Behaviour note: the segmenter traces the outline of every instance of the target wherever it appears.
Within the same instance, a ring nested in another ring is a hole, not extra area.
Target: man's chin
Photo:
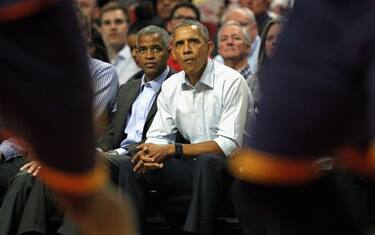
[[[118,41],[108,41],[108,45],[113,48],[119,48],[124,46],[125,44],[126,43],[122,43]]]

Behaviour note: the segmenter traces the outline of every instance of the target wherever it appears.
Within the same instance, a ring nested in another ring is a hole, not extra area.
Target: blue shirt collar
[[[165,70],[156,78],[151,81],[147,82],[145,80],[145,74],[143,74],[141,82],[141,91],[142,91],[144,86],[150,87],[156,92],[158,92],[162,84],[167,77],[168,74],[170,70],[168,66],[167,66]]]

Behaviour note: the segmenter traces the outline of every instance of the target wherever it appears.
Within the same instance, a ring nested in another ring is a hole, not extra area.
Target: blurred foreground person
[[[235,207],[245,234],[364,234],[366,220],[365,215],[366,202],[361,180],[347,173],[346,169],[361,174],[373,174],[375,166],[374,161],[374,108],[375,82],[374,78],[375,32],[367,30],[374,22],[375,3],[371,1],[361,1],[307,0],[297,2],[283,33],[274,58],[262,68],[262,82],[263,94],[259,104],[260,110],[252,137],[247,143],[248,147],[231,160],[231,167],[234,173],[239,179],[234,185],[233,190]]]
[[[88,72],[87,58],[84,45],[76,23],[76,19],[71,6],[71,1],[65,0],[57,1],[37,0],[33,1],[0,1],[0,50],[2,78],[0,80],[0,86],[3,90],[0,94],[0,111],[2,126],[27,144],[30,151],[43,164],[38,176],[55,192],[60,205],[67,209],[71,218],[89,235],[119,234],[134,234],[133,225],[125,204],[121,201],[120,197],[108,189],[106,173],[102,164],[95,160],[95,137],[92,118],[92,94]],[[57,30],[48,30],[53,26]]]

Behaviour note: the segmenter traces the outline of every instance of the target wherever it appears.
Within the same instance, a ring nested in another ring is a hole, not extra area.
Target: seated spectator
[[[133,156],[136,147],[145,140],[146,133],[151,124],[157,110],[156,99],[160,91],[161,85],[164,81],[174,73],[167,65],[167,59],[169,55],[168,44],[169,46],[169,35],[165,30],[159,27],[151,25],[144,28],[138,33],[137,40],[137,56],[139,64],[144,74],[141,79],[134,80],[128,84],[121,86],[118,93],[118,101],[117,110],[105,134],[98,144],[101,149],[106,152],[109,151],[110,156],[118,156],[122,157],[126,155]]]
[[[155,7],[157,15],[161,20],[164,24],[167,21],[171,14],[172,10],[176,4],[180,3],[187,0],[155,0]]]
[[[166,28],[169,33],[172,33],[175,27],[179,24],[184,20],[188,19],[192,19],[198,21],[200,21],[200,12],[199,10],[193,3],[185,1],[186,2],[182,2],[175,5],[171,12],[171,14],[166,24]],[[181,67],[173,56],[171,55],[168,60],[168,65],[172,68],[177,72],[181,71],[182,69]]]
[[[249,34],[247,30],[238,23],[234,21],[230,21],[221,26],[218,32],[218,50],[220,54],[224,60],[225,65],[234,69],[237,71],[247,80],[252,74],[251,69],[248,63],[248,55],[251,48],[251,42]]]
[[[238,72],[207,58],[213,48],[213,42],[209,40],[209,36],[207,28],[199,22],[192,20],[186,20],[177,26],[173,32],[173,47],[172,52],[179,63],[183,67],[183,71],[174,75],[163,83],[161,92],[158,98],[158,110],[147,134],[147,142],[137,147],[138,152],[121,166],[122,182],[121,186],[133,201],[139,217],[139,221],[143,221],[146,202],[144,190],[151,186],[164,194],[170,192],[174,189],[192,190],[192,197],[183,230],[198,234],[212,234],[214,220],[221,200],[221,196],[226,187],[222,182],[222,177],[226,177],[226,166],[227,158],[241,146],[247,110],[252,107],[251,94],[242,76]],[[182,144],[176,141],[176,135],[178,131],[191,144]],[[157,201],[147,201],[148,204],[161,203]]]
[[[249,86],[252,92],[254,99],[255,106],[257,109],[257,105],[260,99],[261,93],[261,76],[260,74],[262,69],[270,59],[274,56],[275,50],[278,44],[278,40],[281,32],[283,23],[281,19],[277,19],[269,21],[265,27],[262,36],[260,51],[259,56],[259,61],[258,70],[251,78],[247,80]]]
[[[139,64],[137,57],[137,38],[138,32],[148,25],[152,25],[153,24],[149,21],[141,21],[139,22],[135,22],[131,24],[130,24],[127,36],[127,42],[131,52],[133,60],[136,62],[137,66],[141,67]],[[142,78],[143,74],[143,70],[141,70],[133,76],[130,80],[138,79]]]
[[[137,66],[132,57],[129,46],[127,44],[127,38],[128,22],[129,18],[126,9],[118,4],[114,2],[110,2],[101,9],[99,18],[100,22],[100,29],[107,47],[109,56],[111,63],[116,69],[118,73],[119,77],[119,85],[124,84],[130,80],[130,78],[140,71],[140,68]]]
[[[266,26],[268,22],[272,18],[268,15],[268,11],[270,7],[271,1],[272,0],[239,0],[240,4],[242,7],[246,7],[251,10],[254,14],[255,15],[258,28],[258,29],[261,35],[262,34],[265,26]]]
[[[192,19],[198,21],[200,21],[201,16],[200,15],[200,11],[198,7],[192,3],[188,1],[184,1],[175,5],[173,8],[166,24],[166,30],[170,33],[172,33],[174,29],[179,24],[183,21],[187,19]]]
[[[247,29],[249,33],[251,42],[251,48],[248,55],[248,62],[250,66],[251,72],[253,73],[257,70],[259,51],[261,40],[258,34],[258,30],[254,15],[252,11],[247,8],[243,7],[234,7],[226,10],[223,15],[221,19],[221,23],[222,25],[229,21],[234,21],[238,23]],[[215,60],[219,62],[224,63],[224,61],[220,54],[215,56]]]

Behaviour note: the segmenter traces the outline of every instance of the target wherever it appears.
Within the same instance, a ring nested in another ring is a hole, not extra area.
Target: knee
[[[9,183],[9,187],[22,188],[27,188],[32,187],[33,183],[35,179],[35,177],[28,173],[24,172],[21,172],[19,173],[11,179]]]
[[[196,160],[196,166],[200,168],[216,168],[220,169],[224,168],[226,160],[226,158],[224,155],[210,154],[203,154],[199,156],[198,156]]]
[[[128,174],[132,174],[134,173],[133,170],[134,165],[133,164],[131,160],[133,159],[131,157],[127,157],[125,158],[120,162],[118,166],[119,168],[119,172],[127,172]]]

